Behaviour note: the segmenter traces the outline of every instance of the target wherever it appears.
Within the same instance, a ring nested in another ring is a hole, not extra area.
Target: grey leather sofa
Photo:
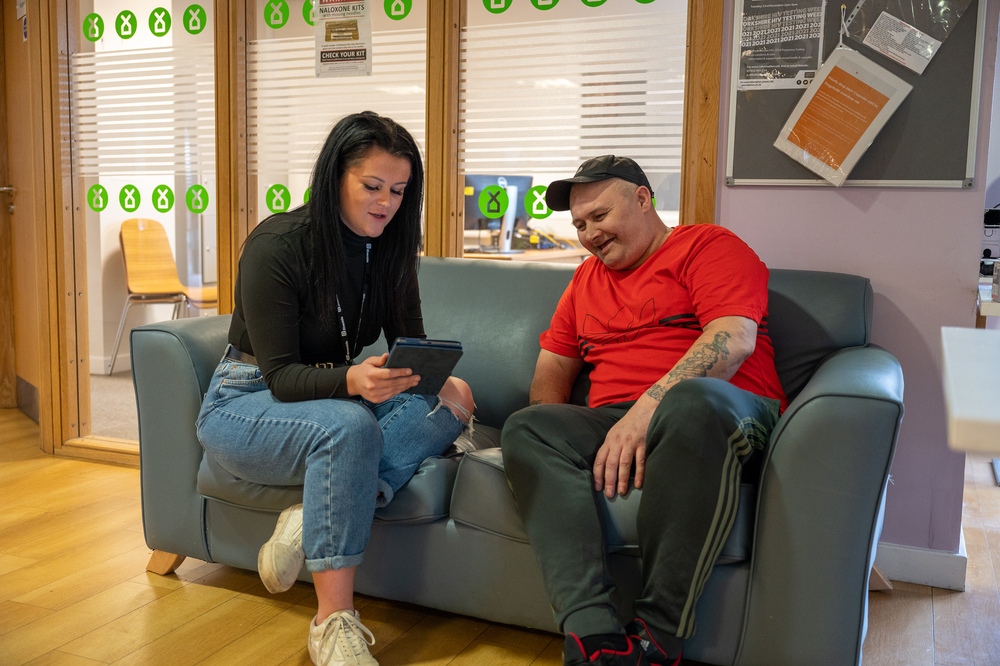
[[[867,583],[881,529],[886,485],[903,408],[903,377],[897,360],[888,352],[869,346],[873,289],[864,277],[804,271],[771,270],[769,320],[779,374],[791,402],[772,435],[766,461],[744,486],[738,521],[698,605],[698,631],[685,647],[685,657],[712,664],[775,665],[860,663],[867,616]],[[571,266],[430,258],[422,260],[420,278],[427,334],[462,341],[466,352],[454,373],[470,382],[477,402],[477,451],[427,460],[389,506],[379,510],[356,582],[358,592],[516,625],[555,630],[537,565],[516,513],[498,448],[500,428],[509,414],[525,405],[541,333],[573,271]],[[233,478],[203,453],[193,425],[210,376],[226,345],[228,315],[151,324],[131,331],[131,350],[140,426],[143,523],[147,544],[155,550],[150,569],[167,572],[187,556],[253,570],[259,546],[270,536],[279,511],[301,500],[301,487],[265,487]],[[626,620],[640,581],[634,521],[640,490],[603,504],[612,560]],[[585,397],[586,380],[577,387],[577,400]]]

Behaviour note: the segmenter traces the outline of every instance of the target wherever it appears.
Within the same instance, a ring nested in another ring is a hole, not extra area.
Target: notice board
[[[972,0],[921,75],[879,54],[853,38],[844,38],[843,43],[912,85],[913,89],[852,169],[844,186],[972,187],[985,23],[985,0]],[[745,0],[737,0],[734,40],[726,171],[727,185],[828,185],[827,182],[774,147],[774,141],[803,93],[803,88],[736,89],[740,71],[740,9]],[[841,2],[825,2],[821,11],[824,17],[819,49],[826,59],[838,45],[841,21]],[[856,0],[847,0],[847,14],[858,4]]]

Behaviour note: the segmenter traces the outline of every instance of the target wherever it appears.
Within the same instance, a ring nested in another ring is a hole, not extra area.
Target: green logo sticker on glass
[[[530,188],[527,192],[524,199],[525,208],[529,217],[536,219],[544,219],[550,216],[553,211],[547,205],[545,201],[545,194],[548,186],[540,185]]]
[[[310,26],[315,26],[315,0],[304,0],[303,4],[302,13],[304,21]]]
[[[100,212],[104,210],[108,203],[108,193],[105,187],[99,184],[95,184],[89,188],[87,195],[88,206],[95,212]]]
[[[537,9],[545,11],[551,9],[557,5],[559,0],[531,0],[532,5]]]
[[[103,36],[104,28],[104,22],[102,17],[96,13],[91,13],[85,17],[83,24],[83,32],[86,39],[92,42],[99,40]]]
[[[132,185],[126,185],[120,190],[119,200],[122,207],[126,212],[133,212],[138,209],[141,199],[141,198],[138,188]]]
[[[304,204],[308,204],[311,198],[311,187],[307,187],[307,189],[305,190],[303,202]]]
[[[401,20],[407,17],[412,8],[412,0],[384,0],[384,6],[386,15],[391,19],[396,20]]]
[[[584,5],[590,7],[596,7],[604,4],[607,0],[580,0]]]
[[[128,10],[124,10],[117,15],[115,24],[117,33],[121,39],[129,39],[134,35],[137,28],[137,19],[135,14]]]
[[[162,7],[158,7],[151,11],[148,22],[150,30],[154,36],[159,37],[165,36],[169,32],[172,22],[170,14],[168,10]]]
[[[290,193],[287,187],[281,184],[277,184],[270,187],[265,195],[267,207],[273,213],[279,213],[287,210],[290,202]]]
[[[635,1],[641,4],[650,4],[656,0],[637,0]]]
[[[186,31],[192,35],[196,35],[203,31],[207,23],[207,15],[205,9],[200,5],[196,4],[192,4],[185,9],[183,15],[182,22]]]
[[[198,214],[202,213],[207,209],[209,202],[209,195],[206,188],[199,184],[195,184],[188,188],[186,195],[186,205],[191,212]]]
[[[480,211],[488,218],[495,219],[503,216],[507,209],[509,204],[509,199],[506,190],[498,185],[492,185],[483,189],[478,198],[478,204]]]
[[[166,185],[159,185],[154,188],[153,197],[153,205],[156,210],[161,213],[169,212],[173,206],[174,202],[174,195],[171,188]]]
[[[502,13],[508,9],[512,3],[513,0],[483,0],[484,7],[490,12],[494,14],[498,14]]]
[[[266,24],[273,29],[280,29],[287,23],[290,14],[290,10],[286,0],[267,0],[264,12],[264,19]]]

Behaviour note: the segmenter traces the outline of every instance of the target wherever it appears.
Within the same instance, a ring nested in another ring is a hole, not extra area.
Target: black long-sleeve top
[[[228,338],[230,344],[256,358],[267,386],[278,400],[285,401],[348,397],[346,352],[340,329],[340,319],[337,315],[327,325],[320,321],[315,297],[311,295],[309,264],[308,214],[305,208],[271,217],[259,225],[248,237],[241,255],[235,289],[235,305]],[[415,279],[401,295],[406,301],[403,331],[372,319],[369,293],[359,327],[359,312],[364,279],[366,244],[371,242],[373,257],[378,250],[378,239],[360,237],[343,224],[341,228],[346,260],[346,283],[338,292],[352,355],[374,342],[382,331],[390,343],[398,336],[425,337],[418,288]],[[332,363],[339,367],[313,367],[320,363]]]

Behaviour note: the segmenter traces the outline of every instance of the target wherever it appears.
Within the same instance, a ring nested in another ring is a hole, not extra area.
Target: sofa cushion
[[[528,538],[516,510],[513,494],[507,483],[500,449],[484,449],[466,454],[460,466],[451,500],[451,516],[456,522],[519,542],[528,543]],[[599,505],[602,509],[608,545],[612,551],[628,551],[638,549],[636,518],[642,490],[631,489],[626,496],[609,500],[603,496]],[[719,565],[748,560],[752,539],[753,518],[756,504],[756,487],[751,484],[741,484],[740,501],[733,527],[718,560]]]
[[[376,509],[375,518],[377,522],[416,524],[434,521],[447,516],[454,481],[462,454],[453,447],[440,457],[432,457],[423,461],[410,481],[399,490],[389,505]],[[302,486],[271,486],[253,483],[239,478],[227,471],[207,453],[203,456],[198,475],[198,489],[201,496],[235,505],[278,512],[289,506],[302,502]],[[498,446],[499,442],[499,430],[477,425],[471,442],[475,449]]]

